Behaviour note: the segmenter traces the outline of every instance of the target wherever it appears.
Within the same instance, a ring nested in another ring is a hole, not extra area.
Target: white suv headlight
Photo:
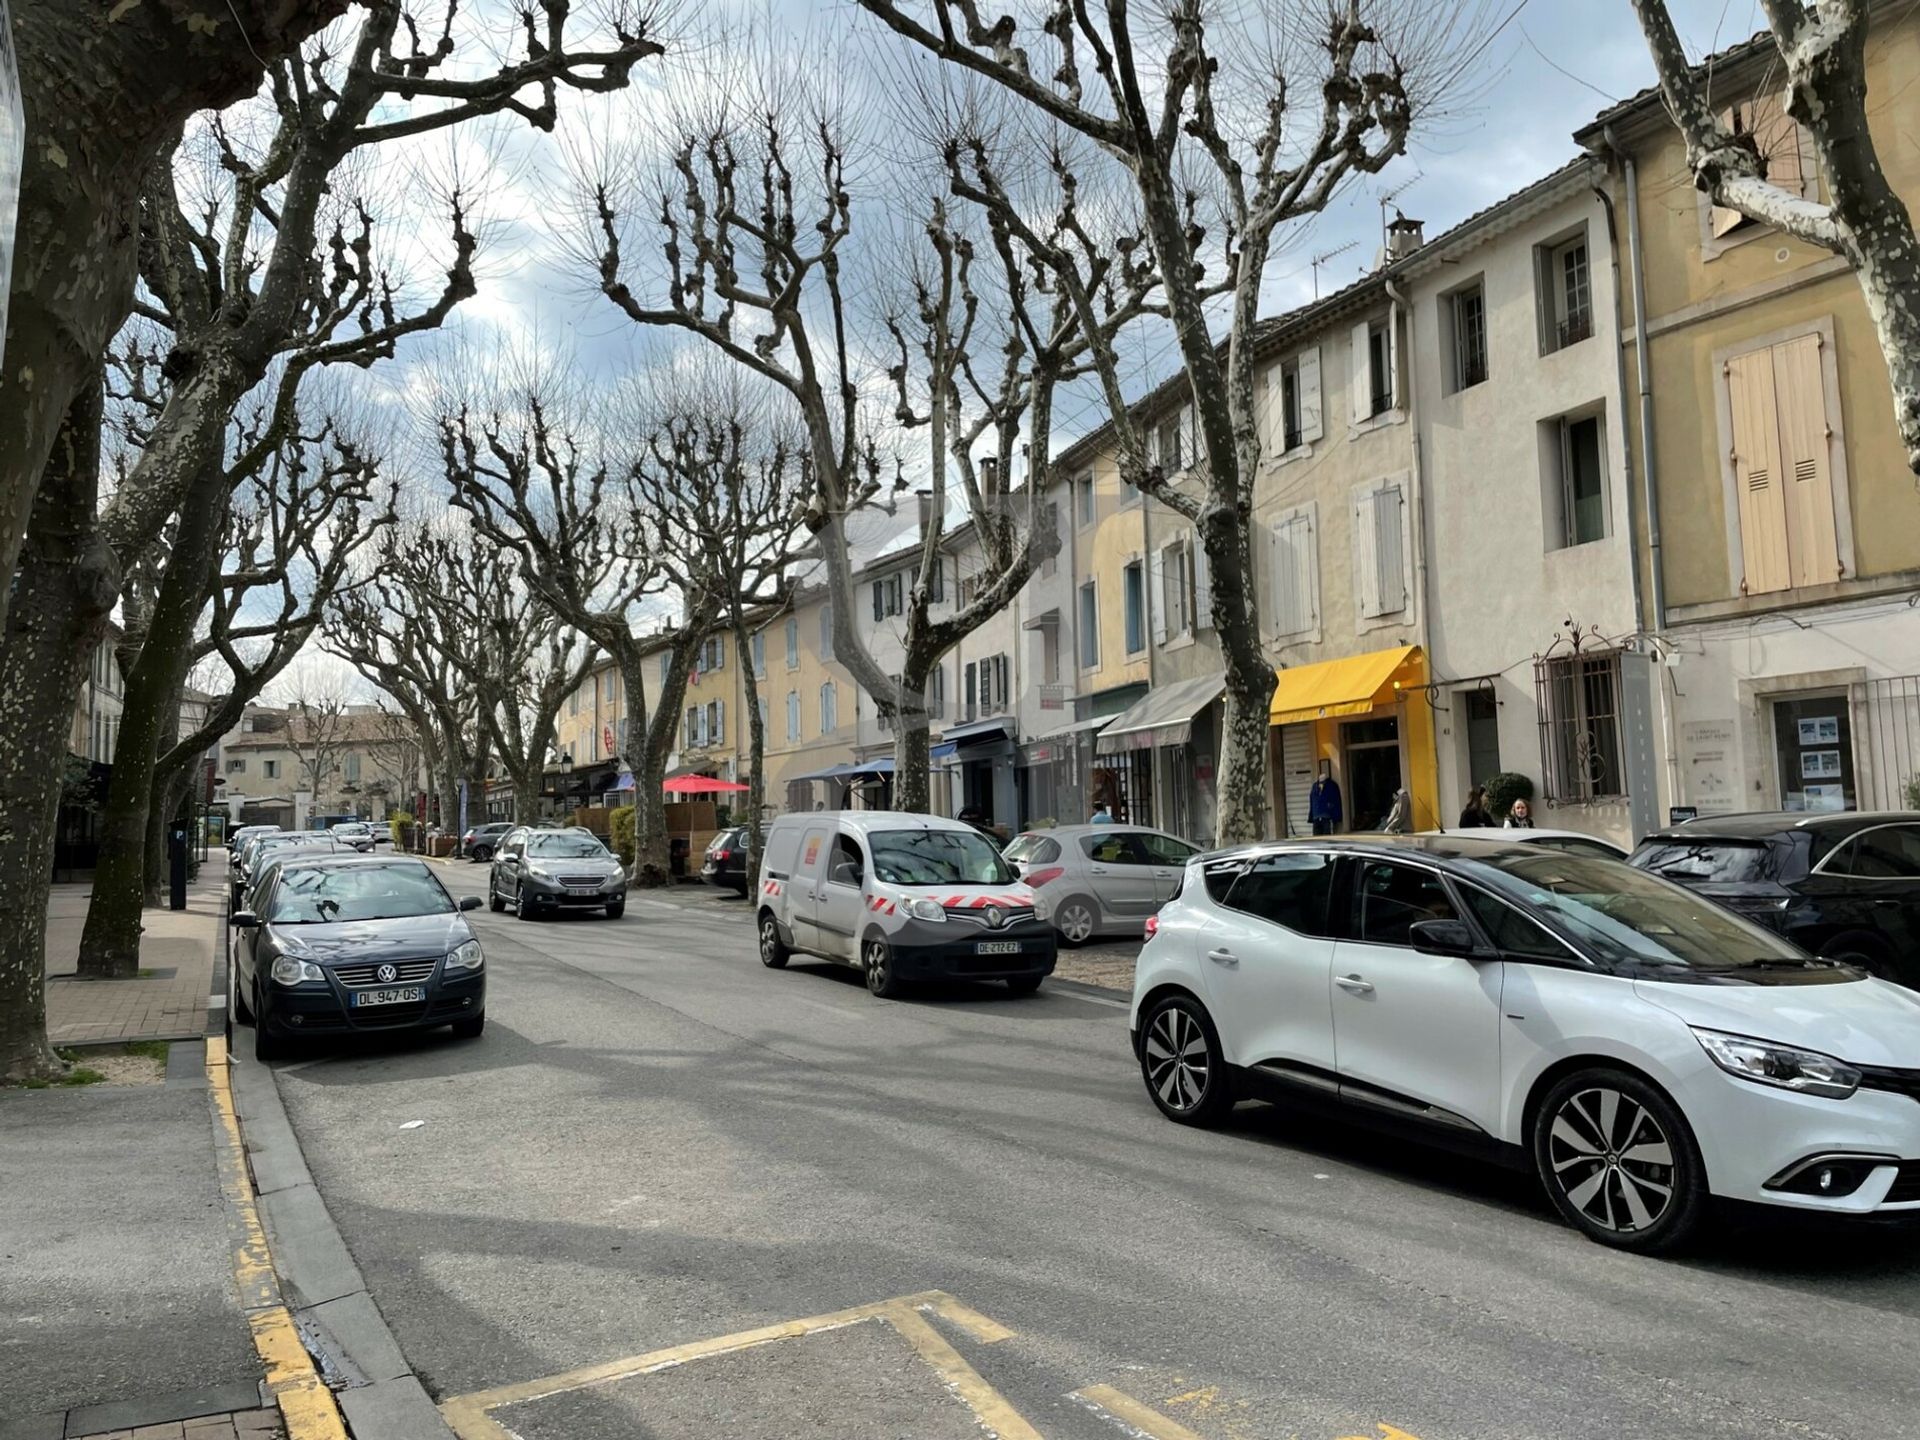
[[[270,976],[275,982],[285,986],[293,986],[310,981],[322,981],[326,978],[324,970],[315,964],[284,955],[275,959],[270,969]]]
[[[1846,1098],[1855,1092],[1862,1078],[1859,1070],[1825,1054],[1695,1027],[1693,1033],[1715,1064],[1731,1075],[1759,1083],[1827,1098]]]
[[[924,921],[943,922],[947,919],[946,911],[937,901],[925,898],[917,898],[906,901],[904,907],[906,914],[912,918]]]
[[[449,972],[460,970],[479,970],[484,964],[483,952],[479,941],[470,939],[457,947],[447,956],[444,969]]]

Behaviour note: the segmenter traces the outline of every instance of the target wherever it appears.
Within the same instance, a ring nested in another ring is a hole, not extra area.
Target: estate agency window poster
[[[1776,765],[1781,809],[1792,811],[1841,811],[1855,808],[1849,715],[1844,694],[1773,701]]]

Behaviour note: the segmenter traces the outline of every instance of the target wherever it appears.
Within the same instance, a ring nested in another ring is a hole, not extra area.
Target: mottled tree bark
[[[230,104],[257,89],[266,68],[346,9],[348,0],[154,0],[113,5],[57,0],[16,0],[11,8],[27,129],[9,304],[5,365],[0,367],[0,449],[0,574],[13,575],[36,493],[65,414],[82,388],[96,381],[105,348],[131,312],[138,236],[137,202],[148,168],[171,150],[181,125],[194,111]],[[11,593],[0,587],[0,626],[4,624]]]
[[[160,754],[176,740],[179,703],[189,665],[196,620],[206,600],[209,556],[222,529],[228,495],[217,461],[213,478],[195,481],[176,525],[169,561],[137,660],[125,681],[121,726],[108,796],[99,818],[100,852],[80,949],[79,972],[94,978],[127,978],[137,973],[145,887],[149,815]]]
[[[46,1039],[44,987],[45,927],[56,824],[73,703],[108,621],[119,586],[119,566],[95,530],[102,392],[97,381],[75,398],[54,450],[19,559],[17,593],[0,642],[0,842],[11,858],[0,870],[0,1081],[52,1075],[61,1068]]]

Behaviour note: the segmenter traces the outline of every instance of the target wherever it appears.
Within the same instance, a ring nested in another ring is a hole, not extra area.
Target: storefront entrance
[[[1396,792],[1402,787],[1399,720],[1396,716],[1343,723],[1341,730],[1347,788],[1347,829],[1358,832],[1378,830],[1392,809]]]

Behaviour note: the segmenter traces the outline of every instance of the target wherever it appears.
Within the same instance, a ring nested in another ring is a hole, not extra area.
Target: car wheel
[[[1575,1073],[1558,1081],[1536,1109],[1532,1130],[1532,1147],[1536,1170],[1557,1210],[1572,1225],[1600,1244],[1646,1253],[1665,1252],[1684,1242],[1707,1208],[1704,1166],[1685,1118],[1663,1092],[1639,1076],[1620,1070],[1600,1068]]]
[[[516,895],[515,906],[516,917],[523,920],[531,920],[535,918],[536,905],[534,901],[523,893]]]
[[[485,1015],[455,1020],[451,1026],[452,1036],[458,1040],[471,1040],[480,1037],[485,1027]]]
[[[488,908],[491,913],[503,913],[506,907],[504,901],[499,894],[493,879],[490,874],[488,885]]]
[[[777,920],[770,911],[763,911],[760,917],[758,931],[759,954],[763,964],[769,968],[785,968],[790,957],[790,951],[781,938]]]
[[[474,862],[487,863],[491,861],[492,853],[490,848],[483,846],[476,846],[470,853],[470,857]]]
[[[254,1033],[253,1056],[256,1061],[264,1063],[279,1059],[284,1053],[284,1042],[270,1033],[265,1021],[263,1009],[257,999],[251,1008],[254,1015]]]
[[[1234,1098],[1218,1036],[1203,1006],[1190,996],[1175,993],[1158,1001],[1143,1019],[1143,1037],[1140,1048],[1141,1069],[1151,1097],[1163,1114],[1179,1123],[1202,1126],[1218,1123],[1232,1107]]]
[[[1097,928],[1097,913],[1094,901],[1084,896],[1076,895],[1063,902],[1053,915],[1053,923],[1062,940],[1070,946],[1077,947],[1088,943],[1095,935]]]
[[[1011,976],[1005,981],[1009,989],[1014,995],[1027,995],[1035,993],[1040,987],[1045,977],[1041,975]]]
[[[872,994],[880,998],[897,998],[904,990],[892,962],[890,947],[882,936],[875,934],[868,937],[862,947],[862,967],[867,987]]]
[[[624,914],[625,904],[624,899],[618,902],[610,903],[605,907],[606,917],[610,920],[617,920]]]

